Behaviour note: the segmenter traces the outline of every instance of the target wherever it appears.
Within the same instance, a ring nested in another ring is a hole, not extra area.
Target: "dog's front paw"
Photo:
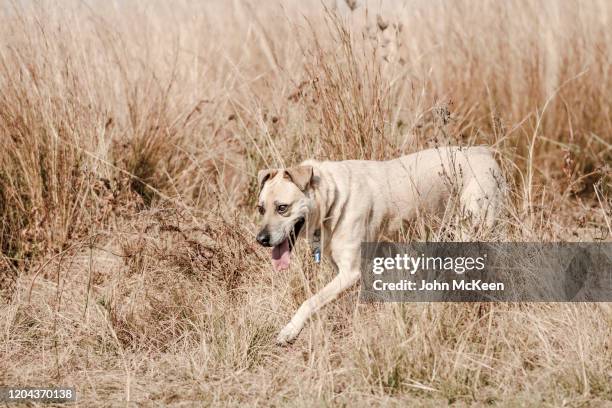
[[[276,342],[277,345],[284,346],[290,344],[294,341],[301,331],[301,327],[297,326],[292,323],[288,323],[280,332],[277,337]]]

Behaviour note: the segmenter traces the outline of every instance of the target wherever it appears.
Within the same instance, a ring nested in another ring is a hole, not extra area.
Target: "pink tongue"
[[[286,238],[282,243],[274,247],[272,251],[272,263],[274,268],[278,271],[284,270],[289,267],[290,259],[290,255],[289,242]]]

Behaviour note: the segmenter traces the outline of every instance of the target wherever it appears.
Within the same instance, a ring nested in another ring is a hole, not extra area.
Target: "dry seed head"
[[[381,31],[384,31],[388,26],[388,22],[384,21],[381,15],[379,14],[378,13],[376,18],[378,27]]]
[[[353,11],[357,8],[358,4],[357,5],[357,0],[345,0],[346,3],[350,10]]]

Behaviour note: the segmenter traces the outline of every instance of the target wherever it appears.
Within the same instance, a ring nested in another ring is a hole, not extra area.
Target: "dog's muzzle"
[[[256,239],[259,244],[265,247],[269,247],[271,246],[270,241],[270,235],[266,228],[264,228],[257,234]]]

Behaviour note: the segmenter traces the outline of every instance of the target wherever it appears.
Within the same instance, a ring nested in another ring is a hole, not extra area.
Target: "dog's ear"
[[[264,184],[268,179],[272,178],[278,173],[278,169],[265,169],[267,170],[262,170],[258,172],[258,182],[260,190],[262,189]]]
[[[293,167],[285,170],[285,173],[293,183],[297,185],[300,190],[304,191],[309,185],[312,179],[313,175],[313,167],[309,165],[302,165],[300,166]]]

